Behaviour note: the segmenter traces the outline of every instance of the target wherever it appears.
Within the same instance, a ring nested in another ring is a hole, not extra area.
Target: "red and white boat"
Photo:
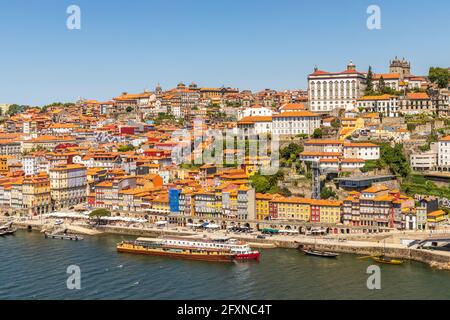
[[[217,243],[220,247],[228,249],[234,254],[236,255],[235,258],[237,260],[259,260],[260,256],[260,252],[256,250],[252,250],[248,244],[244,242],[234,239],[222,238],[216,239],[218,238],[210,240],[214,243]]]
[[[183,245],[196,248],[204,248],[222,250],[229,250],[231,254],[233,254],[235,260],[259,260],[260,256],[260,251],[252,250],[248,244],[244,242],[235,239],[231,239],[224,237],[208,239],[202,238],[180,237],[172,236],[165,236],[160,239],[164,239],[165,243],[169,245]]]

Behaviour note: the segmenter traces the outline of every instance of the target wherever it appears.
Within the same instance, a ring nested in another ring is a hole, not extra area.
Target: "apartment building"
[[[343,202],[343,223],[346,225],[373,227],[393,228],[402,229],[406,228],[406,218],[403,212],[409,212],[409,209],[414,208],[416,202],[412,198],[402,195],[396,190],[390,190],[384,185],[375,185],[360,192],[352,192]]]
[[[376,160],[380,158],[380,146],[372,143],[355,143],[347,142],[343,144],[343,152],[344,158],[358,159],[369,160]]]
[[[386,95],[374,96],[364,96],[356,100],[356,105],[359,110],[364,113],[376,113],[381,114],[385,117],[398,117],[401,108],[399,104],[399,100],[398,96],[385,94]]]
[[[425,92],[418,92],[416,93],[407,93],[406,96],[401,98],[399,102],[400,102],[400,112],[403,114],[407,114],[411,115],[425,113],[432,114],[437,112],[436,105],[432,103],[430,96]]]
[[[321,124],[321,119],[319,115],[315,113],[308,111],[288,111],[277,114],[272,116],[272,130],[274,134],[285,136],[290,136],[297,135],[301,134],[312,135],[315,129],[320,128]]]
[[[239,132],[247,136],[263,134],[271,134],[273,130],[272,116],[247,116],[249,117],[244,117],[240,119],[237,123],[237,127],[239,130]]]
[[[53,205],[55,209],[59,209],[72,206],[86,201],[87,179],[87,169],[85,166],[78,164],[70,164],[68,165],[61,165],[50,169],[50,176],[51,196],[53,200]]]
[[[413,170],[418,171],[423,171],[434,170],[434,168],[436,168],[438,161],[438,153],[435,151],[431,150],[426,152],[420,153],[412,153],[410,156],[410,165]]]
[[[447,136],[440,139],[439,138],[438,145],[438,161],[437,163],[439,168],[443,170],[448,171],[450,168],[450,136]]]
[[[22,150],[22,145],[20,141],[8,140],[0,140],[0,155],[20,155]]]
[[[22,206],[24,210],[27,210],[30,215],[37,215],[47,213],[51,211],[51,199],[50,182],[49,175],[44,172],[37,173],[39,174],[29,176],[25,176],[22,183]]]

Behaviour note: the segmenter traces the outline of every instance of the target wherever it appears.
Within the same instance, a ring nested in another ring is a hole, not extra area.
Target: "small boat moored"
[[[15,228],[12,226],[12,222],[9,222],[4,225],[0,226],[0,236],[9,235],[13,235],[17,230],[17,228]]]
[[[58,239],[65,240],[80,241],[84,239],[84,238],[78,235],[74,234],[50,234],[45,232],[44,235],[45,239]]]
[[[337,253],[332,252],[315,250],[311,248],[300,248],[298,249],[308,255],[320,257],[329,258],[335,258],[339,256],[339,254]]]
[[[388,258],[390,257],[385,256],[386,246],[386,241],[384,238],[384,244],[382,254],[378,255],[372,255],[371,258],[376,262],[384,264],[396,265],[400,265],[403,264],[403,261],[398,259]]]
[[[403,261],[401,260],[390,258],[389,258],[385,256],[381,255],[379,256],[372,256],[372,259],[376,262],[386,264],[395,265],[399,265],[403,264]]]
[[[319,257],[330,258],[335,258],[339,256],[339,254],[334,252],[327,251],[323,251],[315,249],[316,245],[316,241],[312,247],[303,245],[304,244],[300,244],[297,249],[300,251],[301,251],[307,255],[315,256]]]
[[[13,235],[17,230],[17,228],[9,228],[11,229],[7,229],[5,232],[5,235]]]

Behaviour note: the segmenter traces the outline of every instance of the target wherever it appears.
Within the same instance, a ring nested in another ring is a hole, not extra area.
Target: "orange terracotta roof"
[[[242,118],[238,122],[238,124],[242,124],[260,122],[271,122],[272,120],[272,116],[250,116]]]
[[[365,101],[382,100],[388,100],[392,98],[396,98],[396,96],[387,94],[383,94],[385,95],[373,96],[364,96],[360,98],[357,99],[357,101]]]
[[[372,147],[377,147],[379,148],[381,146],[371,143],[358,143],[346,142],[345,144],[344,142],[344,147],[359,147],[363,148]]]
[[[305,151],[300,154],[300,155],[305,156],[339,156],[337,157],[342,156],[342,153],[338,152],[313,152]]]
[[[429,212],[427,216],[434,217],[445,215],[446,215],[445,211],[441,210],[438,210],[434,211],[430,213]]]
[[[315,113],[308,111],[287,111],[279,114],[273,115],[273,118],[296,117],[319,117],[319,115]]]
[[[362,191],[362,192],[367,193],[376,193],[382,191],[386,191],[389,189],[386,186],[381,184],[382,185],[376,185],[368,188]]]
[[[341,162],[352,163],[363,163],[366,161],[363,159],[349,158],[345,158],[341,160]]]
[[[280,110],[304,110],[306,109],[304,105],[305,104],[299,103],[285,103],[287,104],[283,104],[280,108]]]
[[[375,74],[373,77],[374,80],[377,80],[381,79],[382,76],[384,80],[393,80],[398,79],[400,78],[400,74],[396,73],[391,73],[387,74]]]
[[[308,140],[303,144],[308,145],[328,145],[332,144],[337,145],[342,145],[343,143],[342,141],[336,140],[317,139],[316,139],[312,139]]]
[[[407,93],[407,98],[411,100],[426,100],[430,99],[429,95],[425,92],[420,92],[416,93]]]

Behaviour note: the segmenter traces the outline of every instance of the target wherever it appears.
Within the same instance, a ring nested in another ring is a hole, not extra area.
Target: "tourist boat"
[[[403,261],[401,260],[389,258],[385,256],[381,255],[382,256],[372,256],[372,259],[377,262],[379,263],[395,265],[399,265],[403,264]]]
[[[223,249],[229,249],[232,253],[236,255],[235,260],[259,260],[260,256],[260,252],[256,250],[252,250],[248,244],[244,242],[235,239],[223,238],[214,238],[212,239],[208,239],[203,241],[195,245],[203,246],[208,245],[211,243],[216,245],[216,248]]]
[[[208,247],[200,247],[191,245],[190,241],[186,239],[175,242],[162,238],[139,238],[134,241],[123,241],[117,245],[117,252],[163,256],[194,260],[216,262],[231,262],[235,259],[236,255],[232,253],[229,249],[218,249],[212,246]]]

